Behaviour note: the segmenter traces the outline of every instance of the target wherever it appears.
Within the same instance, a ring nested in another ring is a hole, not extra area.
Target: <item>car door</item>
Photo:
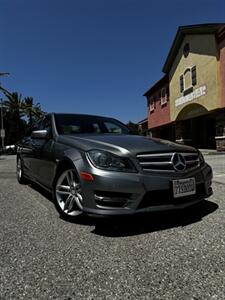
[[[32,149],[32,141],[30,136],[26,136],[18,143],[17,148],[17,153],[20,153],[21,156],[23,161],[23,166],[24,172],[28,177],[32,179],[33,177],[32,171],[31,168]]]
[[[32,172],[36,181],[49,188],[51,188],[52,180],[53,180],[56,163],[54,151],[54,145],[55,143],[52,134],[52,125],[51,118],[48,114],[42,121],[37,129],[38,130],[47,130],[48,134],[48,138],[32,138],[32,153],[31,166]]]
[[[29,177],[29,178],[34,179],[34,172],[32,167],[33,163],[33,144],[34,142],[32,138],[31,137],[31,129],[29,133],[28,131],[26,135],[18,144],[19,148],[18,147],[18,152],[20,152],[23,162],[23,166],[25,174]],[[39,120],[32,129],[33,130],[39,130],[41,127],[42,129],[42,120]]]

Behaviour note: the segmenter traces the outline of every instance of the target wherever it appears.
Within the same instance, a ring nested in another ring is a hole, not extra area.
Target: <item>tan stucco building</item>
[[[169,86],[169,95],[167,104],[169,108],[170,122],[168,125],[170,134],[169,139],[188,144],[201,148],[218,148],[218,150],[225,149],[225,86],[225,24],[204,24],[202,25],[196,25],[179,27],[163,68],[163,72],[168,76]],[[159,131],[157,127],[157,122],[148,122],[152,126],[148,128],[153,134]],[[154,89],[152,87],[145,94],[149,103],[152,96],[150,91]],[[157,112],[161,120],[160,114],[164,113],[163,109]],[[157,116],[153,114],[149,117],[153,120]]]

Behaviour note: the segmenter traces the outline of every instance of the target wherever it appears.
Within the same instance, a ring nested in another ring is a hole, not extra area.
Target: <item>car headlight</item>
[[[95,167],[100,169],[112,171],[127,172],[136,172],[136,170],[134,166],[130,160],[126,158],[122,158],[120,157],[105,151],[99,150],[91,150],[87,152],[87,156],[89,160]]]

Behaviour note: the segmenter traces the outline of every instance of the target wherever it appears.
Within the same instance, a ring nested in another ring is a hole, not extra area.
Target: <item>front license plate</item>
[[[174,180],[172,181],[173,187],[173,192],[174,198],[176,198],[191,195],[196,193],[196,189],[195,178],[188,178],[186,179]]]

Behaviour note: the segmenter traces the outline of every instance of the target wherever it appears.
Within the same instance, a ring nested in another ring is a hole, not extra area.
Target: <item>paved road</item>
[[[48,194],[29,185],[22,186],[17,183],[14,172],[15,158],[11,157],[6,160],[0,160],[0,243],[0,299],[122,299],[180,299],[184,300],[188,299],[197,300],[215,299],[222,300],[225,296],[225,237],[224,233],[225,225],[225,185],[214,183],[214,195],[200,209],[180,214],[154,214],[140,217],[120,219],[99,219],[87,217],[80,222],[72,223],[60,219]]]
[[[225,154],[216,154],[218,155],[212,154],[214,155],[206,155],[204,156],[206,161],[212,166],[214,175],[214,179],[213,177],[214,182],[221,183],[225,184]]]

